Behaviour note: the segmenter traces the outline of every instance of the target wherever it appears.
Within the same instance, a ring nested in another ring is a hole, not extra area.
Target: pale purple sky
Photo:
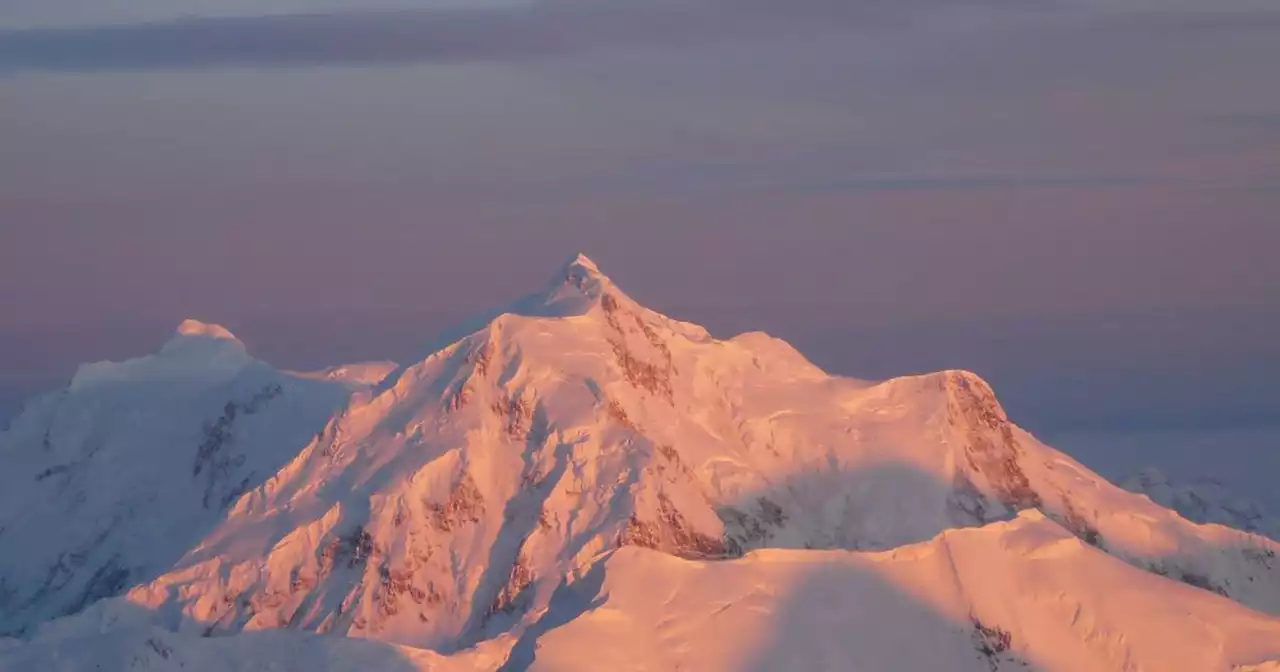
[[[440,328],[539,286],[573,253],[584,250],[638,300],[721,333],[760,328],[788,339],[829,370],[872,378],[943,367],[972,368],[992,380],[1017,421],[1043,432],[1280,426],[1280,20],[1274,0],[866,0],[547,0],[473,3],[331,0],[6,0],[0,10],[0,406],[66,378],[76,362],[149,352],[183,316],[227,323],[267,360],[295,368],[360,358],[406,359]]]

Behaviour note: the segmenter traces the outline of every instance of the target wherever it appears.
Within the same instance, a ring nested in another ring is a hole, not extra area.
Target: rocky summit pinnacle
[[[599,273],[600,269],[596,263],[583,253],[579,252],[566,266],[571,267],[577,266],[593,272]]]

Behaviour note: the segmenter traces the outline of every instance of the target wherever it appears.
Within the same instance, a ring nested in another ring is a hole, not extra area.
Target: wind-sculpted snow
[[[625,558],[667,558],[675,567],[740,567],[785,549],[803,559],[816,550],[883,551],[942,537],[944,547],[955,529],[1022,530],[1026,519],[1053,533],[1014,535],[1059,549],[1069,532],[1099,572],[1143,576],[1137,585],[1231,599],[1263,612],[1280,613],[1280,546],[1264,538],[1216,526],[1201,526],[1106,481],[1013,425],[984,380],[958,370],[871,383],[827,375],[782,341],[755,332],[724,340],[639,306],[585,257],[578,257],[544,291],[525,298],[417,362],[391,369],[384,365],[341,366],[319,374],[283,374],[247,357],[232,371],[226,354],[244,347],[215,329],[185,329],[179,347],[90,377],[99,384],[52,395],[34,405],[0,441],[3,459],[22,468],[0,475],[5,518],[29,552],[0,560],[0,604],[6,630],[16,632],[110,596],[155,616],[154,624],[194,638],[285,628],[452,652],[517,643],[515,662],[574,617],[564,607]],[[906,629],[939,634],[940,652],[962,641],[977,667],[1056,661],[1018,622],[999,610],[964,613],[932,604],[916,616],[894,613]],[[57,489],[34,517],[14,504],[34,498],[41,487]],[[216,376],[199,368],[198,348],[209,348]],[[949,586],[956,569],[930,565]],[[976,563],[962,580],[986,581]],[[1121,636],[1129,626],[1120,618],[1106,632]],[[658,595],[669,590],[658,576],[647,589]],[[743,669],[726,658],[706,669]]]

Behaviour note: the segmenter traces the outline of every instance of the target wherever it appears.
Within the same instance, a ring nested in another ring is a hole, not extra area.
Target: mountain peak
[[[622,299],[631,302],[586,254],[578,253],[564,265],[545,290],[519,299],[502,312],[541,317],[560,317],[585,314],[598,305],[604,296],[612,295],[614,300]]]
[[[176,329],[175,335],[179,337],[200,337],[221,340],[238,340],[232,332],[221,325],[203,322],[199,320],[189,318],[182,321]]]
[[[225,352],[234,354],[236,359],[247,358],[247,347],[230,330],[218,324],[208,323],[195,319],[185,319],[178,326],[173,335],[161,348],[158,354],[171,358],[177,356],[190,359],[192,364],[197,364],[202,360],[217,353]]]
[[[245,344],[239,340],[225,327],[188,318],[180,324],[172,337],[154,354],[118,362],[104,361],[81,365],[72,378],[71,389],[79,390],[104,384],[178,382],[206,384],[210,381],[230,379],[254,361],[247,351]]]
[[[604,274],[596,263],[584,254],[579,253],[563,266],[560,279],[553,283],[553,287],[565,283],[570,284],[588,293],[613,284],[611,279]]]
[[[578,267],[591,272],[600,273],[600,269],[596,263],[583,253],[579,252],[575,257],[566,264],[566,270]]]
[[[822,644],[843,631],[808,626],[848,622],[883,650],[863,657],[864,641],[848,648],[844,668],[992,670],[1020,666],[1013,654],[1059,669],[1230,669],[1280,653],[1280,545],[1217,526],[1196,527],[1190,517],[1262,529],[1262,513],[1199,487],[1169,494],[1187,517],[1118,488],[1013,424],[979,375],[957,369],[872,383],[827,375],[784,342],[756,332],[725,341],[633,302],[590,258],[578,253],[540,291],[451,338],[408,366],[354,365],[299,377],[258,362],[226,328],[189,319],[155,355],[82,366],[68,393],[47,397],[0,439],[0,511],[6,552],[0,558],[0,669],[47,669],[66,660],[13,659],[9,651],[77,651],[117,618],[135,631],[110,646],[106,666],[178,664],[168,641],[261,642],[240,632],[272,629],[324,633],[323,647],[299,649],[297,668],[332,659],[329,645],[343,637],[402,644],[409,665],[436,667],[426,647],[492,656],[492,664],[441,656],[448,669],[643,667],[729,668],[745,662],[735,634],[781,628],[818,636],[787,643],[754,666],[771,669],[810,650],[823,657],[797,666],[830,667],[835,659]],[[707,603],[746,604],[667,650],[714,651],[701,659],[645,659],[652,638],[627,639],[635,623],[705,619]],[[1032,630],[1029,625],[1058,623],[1062,605],[1043,596],[1065,595],[1090,618],[1084,629]],[[584,632],[624,656],[579,664]],[[837,609],[790,628],[843,585]],[[926,641],[935,657],[903,660],[901,641]],[[869,620],[857,610],[868,601],[901,594]],[[343,659],[334,666],[359,670],[386,666]],[[1010,586],[1020,587],[1027,600],[1010,603]],[[1192,640],[1184,624],[1209,624]],[[597,619],[603,601],[617,618]],[[6,644],[6,632],[33,638]],[[956,646],[934,647],[935,633]],[[42,625],[82,610],[83,617]],[[1168,656],[1168,640],[1186,645]]]

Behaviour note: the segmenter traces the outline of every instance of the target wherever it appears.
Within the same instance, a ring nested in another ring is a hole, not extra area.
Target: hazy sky
[[[572,253],[584,250],[637,299],[722,334],[759,328],[787,338],[828,369],[871,378],[950,366],[974,369],[991,379],[1017,421],[1044,432],[1118,429],[1149,432],[1280,425],[1280,65],[1280,5],[1232,0],[560,0],[435,4],[410,0],[6,0],[0,4],[0,399],[59,384],[77,361],[145,353],[186,315],[228,324],[267,360],[293,367],[360,358],[406,358],[442,326],[541,286]]]

